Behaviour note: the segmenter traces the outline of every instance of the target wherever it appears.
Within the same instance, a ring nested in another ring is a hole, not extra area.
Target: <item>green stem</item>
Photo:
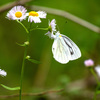
[[[22,85],[24,72],[25,62],[27,54],[28,46],[29,45],[25,45],[25,49],[24,54],[22,65],[21,73],[20,86],[19,96],[19,100],[21,100],[22,92]],[[27,36],[27,42],[29,42],[30,28],[29,31],[26,29],[26,26],[25,28],[27,33],[28,33]],[[23,27],[24,25],[20,22]],[[30,27],[31,29],[31,24]]]
[[[96,100],[98,88],[99,88],[100,84],[99,80],[98,80],[97,76],[94,71],[92,67],[89,68],[91,72],[95,78],[96,82],[97,82],[97,86],[95,91],[94,98],[93,100]]]
[[[96,100],[97,92],[96,94],[97,89],[96,91],[95,89],[94,100]]]
[[[94,100],[96,100],[97,92],[100,86],[100,84],[98,84],[96,88],[94,96]]]
[[[25,47],[24,56],[22,64],[21,76],[20,85],[20,86],[19,99],[20,100],[21,100],[22,90],[22,84],[24,72],[25,61],[27,54],[27,44]]]
[[[32,31],[37,29],[42,30],[48,30],[48,28],[36,28],[29,30]]]
[[[89,68],[91,72],[95,78],[96,81],[99,86],[100,83],[98,79],[97,76],[94,71],[92,67]]]
[[[29,32],[25,26],[18,20],[16,20],[25,30],[28,34]]]

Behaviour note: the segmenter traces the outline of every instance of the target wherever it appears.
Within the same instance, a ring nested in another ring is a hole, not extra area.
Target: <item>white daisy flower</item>
[[[100,77],[100,65],[99,65],[95,67],[95,71],[96,71],[99,77]]]
[[[54,38],[56,36],[52,33],[56,31],[56,22],[54,18],[51,22],[49,22],[48,32],[44,35],[48,35],[50,38]]]
[[[13,20],[20,20],[21,21],[27,17],[26,14],[27,10],[22,6],[16,6],[12,8],[7,14],[7,18]]]
[[[0,75],[2,76],[6,76],[7,74],[5,71],[0,69]]]
[[[34,11],[32,11],[28,13],[27,14],[28,17],[29,15],[28,22],[33,22],[34,20],[34,23],[41,23],[40,17],[41,18],[46,18],[46,14],[47,15],[44,11],[40,11],[36,12]]]

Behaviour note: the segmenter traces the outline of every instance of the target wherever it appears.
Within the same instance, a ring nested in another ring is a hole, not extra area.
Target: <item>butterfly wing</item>
[[[70,54],[71,55],[69,60],[74,60],[79,58],[80,56],[81,58],[81,53],[79,48],[78,47],[71,39],[64,35],[62,35],[62,37],[66,45],[67,46],[68,46]]]
[[[58,35],[58,37],[54,39],[54,44],[53,42],[52,48],[53,56],[55,59],[56,60],[61,63],[64,64],[69,62],[69,60],[74,60],[79,58],[80,56],[81,58],[81,53],[78,47],[71,39],[64,35],[60,34],[61,36],[60,38]]]
[[[52,50],[54,59],[58,61],[60,63],[64,64],[68,62],[69,62],[70,56],[70,54],[68,46],[66,46],[63,40],[63,38],[58,38],[60,37],[56,38],[55,37],[54,42],[52,46]]]

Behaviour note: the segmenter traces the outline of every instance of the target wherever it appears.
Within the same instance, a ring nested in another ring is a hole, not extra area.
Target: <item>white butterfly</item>
[[[56,60],[60,63],[65,64],[69,62],[70,60],[74,60],[79,58],[80,56],[81,58],[81,53],[79,48],[78,47],[71,39],[64,35],[59,33],[59,30],[54,36],[54,41],[52,47],[53,56],[55,59]]]

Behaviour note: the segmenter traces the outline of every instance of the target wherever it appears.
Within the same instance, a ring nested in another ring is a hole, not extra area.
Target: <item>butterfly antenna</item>
[[[60,29],[58,25],[57,26],[57,31],[60,31]]]
[[[67,21],[65,21],[65,24],[64,22],[62,30],[64,30],[64,26],[66,25]]]
[[[60,31],[60,29],[58,25],[57,26],[57,31]],[[67,24],[67,21],[65,21],[64,25],[63,25],[61,26],[65,26],[66,22]],[[61,29],[63,30],[64,28],[64,27]]]

